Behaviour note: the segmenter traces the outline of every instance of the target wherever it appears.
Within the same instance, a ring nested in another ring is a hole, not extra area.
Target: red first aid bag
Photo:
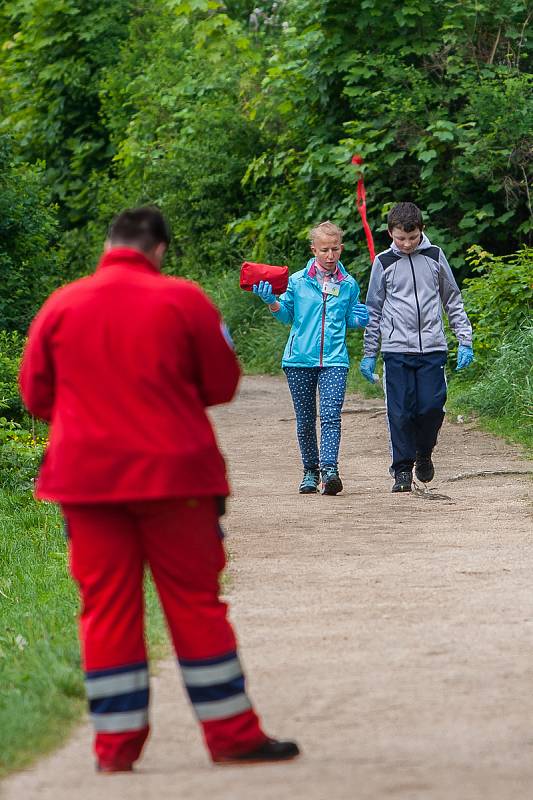
[[[247,291],[252,291],[253,284],[259,284],[260,281],[268,281],[272,286],[273,293],[277,295],[283,294],[287,290],[289,275],[289,270],[288,266],[279,266],[250,262],[244,262],[241,267],[240,280],[240,287]]]

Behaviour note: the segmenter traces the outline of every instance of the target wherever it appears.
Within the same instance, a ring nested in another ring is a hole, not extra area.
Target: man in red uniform
[[[112,222],[102,258],[94,274],[59,289],[48,299],[31,325],[20,373],[21,393],[29,412],[51,423],[50,439],[36,487],[37,497],[61,504],[69,535],[71,573],[79,585],[82,601],[80,632],[88,698],[95,734],[97,764],[100,771],[129,771],[139,756],[149,731],[148,714],[149,684],[143,620],[143,572],[148,564],[157,588],[187,689],[213,762],[275,761],[295,757],[299,750],[294,742],[281,742],[266,736],[247,696],[234,633],[228,619],[226,606],[219,598],[219,574],[226,563],[219,520],[220,506],[229,491],[223,461],[205,408],[232,400],[241,372],[217,310],[194,283],[162,275],[160,269],[171,236],[163,216],[155,207],[126,210]]]

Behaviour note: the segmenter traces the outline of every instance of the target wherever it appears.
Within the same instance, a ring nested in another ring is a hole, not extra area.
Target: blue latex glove
[[[355,320],[358,327],[363,328],[368,324],[369,320],[369,313],[368,309],[366,305],[362,303],[357,303],[354,308],[355,316]]]
[[[268,305],[275,303],[277,299],[272,290],[271,282],[265,281],[260,281],[258,285],[257,284],[253,285],[252,289],[253,293],[257,295],[262,301]]]
[[[376,357],[364,357],[360,363],[360,371],[364,378],[366,378],[370,383],[374,384],[374,376],[377,359]]]
[[[470,365],[474,358],[473,348],[465,345],[460,345],[458,349],[457,358],[457,363],[456,372]]]

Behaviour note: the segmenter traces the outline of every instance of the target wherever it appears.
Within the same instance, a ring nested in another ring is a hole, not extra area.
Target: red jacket
[[[19,375],[22,398],[31,414],[51,422],[50,438],[36,486],[36,497],[63,502],[107,502],[154,498],[229,494],[224,462],[205,408],[232,400],[240,377],[239,364],[224,334],[219,313],[202,291],[190,281],[163,276],[141,252],[127,248],[114,248],[103,256],[94,275],[78,280],[56,291],[45,303],[31,325]]]

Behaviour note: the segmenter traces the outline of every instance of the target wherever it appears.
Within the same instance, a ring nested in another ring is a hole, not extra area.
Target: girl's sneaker
[[[308,494],[317,492],[320,479],[320,474],[318,469],[309,469],[304,471],[304,475],[301,483],[299,487],[299,493]]]
[[[325,467],[321,469],[322,489],[322,494],[331,495],[335,495],[342,491],[343,485],[338,473],[338,469],[334,467]]]

